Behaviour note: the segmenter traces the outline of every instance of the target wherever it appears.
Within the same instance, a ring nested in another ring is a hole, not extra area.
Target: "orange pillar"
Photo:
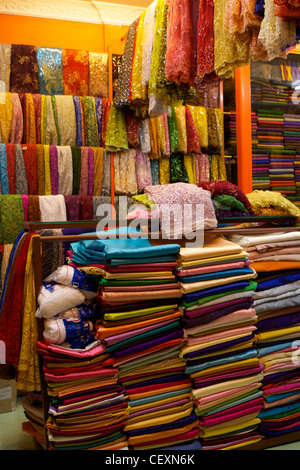
[[[250,65],[235,69],[235,81],[236,103],[236,122],[237,144],[237,172],[238,186],[244,193],[248,193],[252,192],[252,141],[251,118],[251,90]]]

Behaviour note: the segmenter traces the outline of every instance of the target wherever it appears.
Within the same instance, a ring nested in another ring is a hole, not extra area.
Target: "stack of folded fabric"
[[[299,145],[300,137],[300,115],[298,114],[291,114],[285,113],[284,116],[284,138],[285,148],[293,147],[296,145],[300,146]]]
[[[270,161],[269,151],[265,150],[260,150],[256,148],[252,148],[252,186],[254,191],[255,189],[262,190],[270,190],[270,177],[269,173]]]
[[[275,191],[279,191],[288,197],[294,195],[296,191],[295,182],[294,166],[295,150],[291,149],[283,149],[281,150],[272,148],[270,152],[270,189]]]
[[[285,232],[240,238],[238,242],[248,251],[252,266],[257,272],[257,289],[253,306],[258,316],[256,342],[259,358],[264,367],[263,391],[264,395],[263,408],[259,416],[261,423],[260,430],[268,437],[280,435],[295,431],[300,429],[300,364],[299,360],[300,320],[300,232]]]
[[[184,327],[187,340],[181,351],[181,356],[187,360],[186,372],[193,381],[193,398],[196,413],[199,417],[201,449],[211,450],[235,448],[255,443],[263,437],[257,431],[260,421],[257,417],[261,409],[263,396],[261,390],[262,368],[253,345],[256,329],[255,324],[257,320],[255,311],[252,307],[256,286],[256,272],[250,268],[247,253],[237,244],[220,237],[206,235],[204,245],[199,248],[182,248],[180,252],[179,266],[176,272],[183,294],[181,306]]]
[[[224,113],[224,140],[226,148],[227,149],[236,148],[237,137],[236,136],[236,112],[234,111],[231,111]]]
[[[258,143],[258,148],[284,148],[283,127],[284,120],[283,117],[283,111],[279,111],[271,109],[260,109],[257,111],[258,127],[257,131]]]
[[[255,147],[257,146],[258,142],[257,132],[258,130],[258,124],[257,115],[255,111],[252,111],[251,114],[251,120],[252,138],[252,146]]]
[[[38,297],[39,307],[35,315],[44,321],[43,341],[37,341],[37,352],[41,355],[43,366],[43,376],[46,386],[49,405],[46,426],[49,444],[51,449],[73,450],[78,449],[118,449],[127,447],[127,441],[123,430],[127,413],[127,406],[123,388],[118,384],[116,370],[111,367],[105,367],[104,364],[109,355],[103,345],[95,338],[94,323],[97,313],[95,298],[97,291],[95,283],[82,272],[65,264],[45,279]]]
[[[299,201],[300,183],[300,154],[298,151],[295,156],[294,165],[295,173],[295,177],[296,195],[297,195],[295,200],[293,200],[294,204],[298,206],[300,205]]]
[[[87,263],[89,268],[101,274],[99,294],[97,298],[101,307],[101,318],[97,323],[97,337],[105,347],[110,356],[104,363],[104,367],[112,367],[118,374],[118,381],[125,391],[129,408],[125,430],[130,448],[139,450],[158,448],[186,443],[194,445],[199,433],[197,417],[193,411],[193,404],[190,397],[191,381],[184,373],[185,361],[179,357],[183,339],[183,331],[180,321],[181,314],[178,308],[181,292],[173,272],[180,248],[178,244],[171,244],[152,246],[147,238],[100,240],[71,244],[71,255],[72,263]]]

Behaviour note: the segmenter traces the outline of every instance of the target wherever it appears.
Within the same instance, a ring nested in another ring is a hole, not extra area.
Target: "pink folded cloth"
[[[257,329],[254,325],[250,325],[245,327],[237,328],[231,330],[227,330],[212,334],[203,336],[202,337],[188,338],[187,343],[188,346],[201,344],[214,341],[221,339],[227,340],[227,337],[236,336],[244,334],[249,334]]]
[[[241,269],[245,267],[249,267],[250,266],[250,262],[249,260],[241,262],[227,263],[215,265],[188,269],[180,269],[176,271],[176,275],[180,277],[192,276],[193,275],[210,273],[223,271],[235,269]]]

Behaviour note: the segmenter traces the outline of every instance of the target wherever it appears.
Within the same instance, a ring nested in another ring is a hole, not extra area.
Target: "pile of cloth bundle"
[[[290,147],[299,146],[300,134],[300,115],[298,114],[294,114],[284,113],[284,139],[285,147]]]
[[[270,189],[273,191],[279,191],[287,197],[294,196],[296,191],[295,180],[295,170],[294,165],[295,153],[295,149],[276,149],[272,148],[270,151],[270,167],[269,171],[270,175]]]
[[[255,293],[253,306],[258,318],[255,342],[259,359],[264,367],[264,374],[262,390],[264,394],[263,408],[258,416],[261,420],[260,431],[267,437],[273,437],[283,435],[300,429],[300,380],[299,343],[300,335],[299,316],[300,292],[299,288],[300,276],[300,232],[267,233],[263,235],[234,237],[244,248],[248,252],[251,265],[257,272],[257,289]]]
[[[178,308],[181,292],[173,272],[180,248],[178,244],[151,245],[148,239],[130,236],[135,232],[126,228],[117,230],[121,238],[72,243],[69,255],[69,264],[101,275],[100,289],[97,299],[100,305],[101,317],[96,326],[96,336],[105,347],[110,356],[104,363],[105,367],[113,368],[118,376],[118,381],[125,391],[128,408],[125,431],[130,449],[139,450],[171,447],[175,445],[186,445],[196,449],[200,445],[197,439],[199,433],[197,417],[193,410],[193,405],[190,395],[192,389],[190,378],[184,374],[185,361],[179,357],[184,334],[180,321],[181,314]],[[125,233],[127,238],[121,236]]]
[[[43,406],[47,407],[48,414],[45,426],[50,449],[58,450],[93,449],[114,449],[127,448],[127,440],[123,431],[127,409],[123,388],[118,384],[116,370],[104,365],[108,355],[105,348],[95,336],[94,323],[97,313],[97,305],[94,300],[97,294],[98,284],[98,276],[90,276],[68,265],[63,265],[45,279],[40,289],[36,317],[43,321],[43,340],[37,341],[36,348],[42,360],[42,374],[46,385],[47,399]]]
[[[260,420],[258,416],[262,406],[263,396],[261,384],[263,378],[262,367],[259,361],[256,350],[253,346],[255,337],[257,316],[253,306],[253,301],[256,289],[256,273],[249,265],[248,255],[242,247],[219,236],[206,234],[202,247],[181,248],[176,273],[183,294],[180,309],[182,313],[186,342],[179,355],[187,360],[186,370],[193,383],[192,395],[196,414],[199,418],[200,440],[203,450],[233,449],[256,443],[262,439],[262,435],[258,431]]]
[[[270,190],[270,176],[269,172],[270,164],[270,156],[268,150],[261,150],[254,147],[252,149],[252,186],[254,191],[255,189],[262,190]]]

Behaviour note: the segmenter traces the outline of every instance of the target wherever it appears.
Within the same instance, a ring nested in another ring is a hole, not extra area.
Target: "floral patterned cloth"
[[[38,73],[37,52],[37,47],[28,45],[11,44],[11,62],[10,85],[10,92],[21,93],[39,93]]]
[[[37,50],[38,75],[39,85],[39,93],[49,95],[59,95],[63,94],[63,76],[62,53],[62,48],[38,47]]]
[[[64,95],[88,96],[89,92],[89,55],[88,51],[84,51],[69,49],[63,49],[63,73],[64,91]]]
[[[143,153],[139,151],[137,151],[136,156],[136,171],[138,188],[138,192],[143,192],[144,188],[147,186],[152,185],[152,179],[151,168],[150,159],[148,155]]]
[[[89,96],[98,97],[108,97],[109,94],[108,89],[108,53],[99,53],[89,52]]]

